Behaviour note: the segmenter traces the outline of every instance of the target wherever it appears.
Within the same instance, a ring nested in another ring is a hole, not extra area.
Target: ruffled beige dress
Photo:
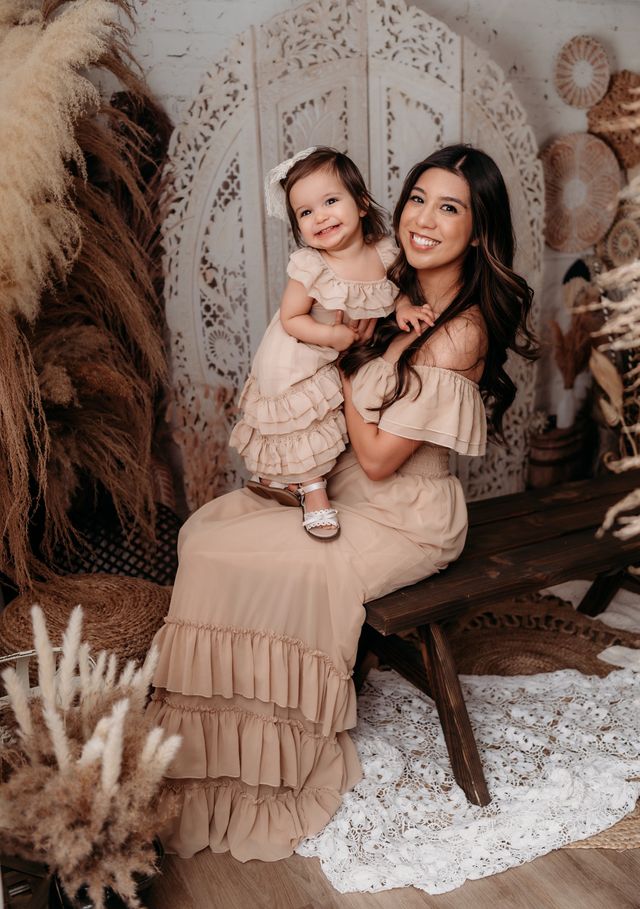
[[[348,440],[342,408],[342,387],[335,362],[339,353],[331,348],[299,342],[285,331],[276,312],[259,346],[250,373],[239,400],[242,416],[232,431],[229,444],[239,452],[251,474],[286,482],[303,482],[329,473]],[[287,270],[289,277],[303,284],[314,303],[311,309],[312,318],[323,324],[334,324],[336,311],[344,312],[345,319],[380,318],[393,311],[397,289],[387,278],[366,282],[351,281],[339,277],[330,269],[320,251],[304,247],[291,254]],[[391,265],[397,250],[391,238],[384,238],[375,245],[385,271]]]
[[[187,857],[208,846],[215,852],[230,851],[238,860],[276,860],[290,855],[300,839],[318,833],[337,810],[343,794],[359,780],[362,770],[348,731],[356,724],[356,697],[351,676],[366,602],[439,571],[461,554],[467,530],[467,513],[461,484],[448,471],[449,448],[465,455],[480,455],[485,451],[486,417],[478,386],[455,372],[435,367],[417,367],[423,385],[385,410],[379,425],[389,432],[425,442],[396,473],[383,481],[368,480],[350,449],[341,456],[329,480],[329,495],[341,510],[341,536],[321,546],[300,531],[298,511],[240,490],[211,501],[189,518],[178,539],[180,561],[168,617],[155,638],[161,652],[149,714],[168,732],[183,735],[183,745],[170,771],[164,797],[177,792],[179,814],[164,837],[166,849]],[[352,382],[354,403],[365,419],[376,421],[375,410],[395,383],[395,367],[382,358],[363,366]]]

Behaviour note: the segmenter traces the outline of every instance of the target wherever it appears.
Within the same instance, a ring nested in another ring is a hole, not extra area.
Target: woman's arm
[[[421,442],[394,435],[378,428],[377,424],[366,422],[354,406],[352,400],[350,379],[342,375],[344,402],[344,413],[349,437],[359,462],[367,476],[372,480],[382,480],[392,475],[420,446]]]
[[[421,347],[413,361],[417,364],[436,366],[458,372],[478,382],[481,378],[487,346],[486,328],[479,312],[472,311],[454,320],[438,332]],[[397,470],[417,449],[423,443],[389,433],[380,429],[377,424],[366,422],[352,403],[350,380],[343,375],[344,410],[348,433],[357,458],[368,477],[373,480],[385,479]]]
[[[302,342],[331,348],[338,351],[344,351],[358,339],[358,332],[347,325],[337,321],[335,325],[327,325],[319,323],[311,316],[310,311],[314,300],[308,296],[306,289],[299,281],[290,278],[284,293],[280,309],[280,317],[284,330],[293,337]]]

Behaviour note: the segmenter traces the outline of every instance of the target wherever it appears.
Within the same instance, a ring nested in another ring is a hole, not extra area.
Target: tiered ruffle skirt
[[[245,384],[239,403],[243,415],[232,431],[230,445],[238,450],[251,473],[265,478],[280,479],[290,482],[299,482],[327,474],[333,467],[339,454],[345,449],[348,438],[341,406],[343,401],[341,382],[337,368],[332,363],[324,366],[314,375],[296,383],[277,396],[263,394],[255,377],[251,375]]]

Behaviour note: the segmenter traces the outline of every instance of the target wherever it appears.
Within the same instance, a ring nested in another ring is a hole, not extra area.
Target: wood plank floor
[[[276,863],[249,862],[242,865],[227,854],[213,855],[207,850],[186,861],[172,856],[167,858],[162,877],[155,882],[147,898],[149,909],[640,909],[640,849],[621,851],[588,849],[566,850],[552,852],[524,865],[484,879],[468,882],[462,887],[449,893],[432,896],[412,888],[398,889],[372,894],[338,894],[322,874],[318,860],[295,856]]]

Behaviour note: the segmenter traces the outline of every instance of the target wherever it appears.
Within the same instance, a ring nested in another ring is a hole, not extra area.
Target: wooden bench
[[[533,592],[562,581],[583,578],[594,580],[578,608],[590,617],[604,610],[621,584],[628,565],[640,565],[640,537],[622,543],[609,532],[601,540],[594,537],[608,507],[640,484],[640,471],[565,484],[550,489],[525,492],[472,503],[469,507],[470,528],[463,556],[440,574],[366,604],[367,617],[361,641],[361,651],[370,650],[435,700],[455,778],[471,802],[485,806],[490,800],[477,747],[443,624],[458,618],[471,608],[493,605],[510,597]],[[422,660],[415,649],[396,634],[418,628]]]

